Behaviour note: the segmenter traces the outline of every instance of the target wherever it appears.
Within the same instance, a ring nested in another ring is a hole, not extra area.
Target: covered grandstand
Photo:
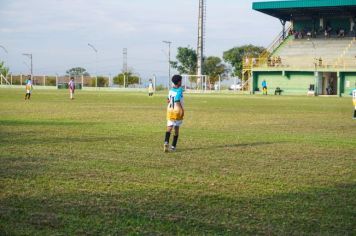
[[[253,9],[277,18],[281,21],[283,30],[259,58],[245,58],[243,68],[243,75],[245,79],[249,79],[251,93],[259,93],[261,89],[261,81],[266,80],[270,91],[279,88],[286,94],[297,94],[330,95],[341,96],[349,93],[356,85],[356,0],[301,0],[297,1],[279,1],[257,2],[253,3]]]

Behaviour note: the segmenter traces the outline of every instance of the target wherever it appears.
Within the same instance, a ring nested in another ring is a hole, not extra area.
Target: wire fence
[[[140,79],[137,83],[130,83],[129,80],[124,81],[120,84],[111,76],[76,76],[40,75],[42,76],[35,75],[31,76],[27,75],[16,75],[10,74],[6,76],[0,75],[0,85],[25,85],[27,80],[32,77],[32,84],[35,86],[57,87],[59,89],[68,88],[68,84],[72,76],[74,80],[77,89],[86,88],[94,88],[96,87],[101,88],[108,88],[112,87],[121,88],[142,88],[147,86],[149,79],[145,80]]]
[[[67,89],[69,82],[72,76],[77,89],[92,88],[103,88],[142,89],[148,89],[150,83],[153,83],[154,91],[164,90],[166,87],[162,85],[156,85],[156,81],[155,78],[140,79],[137,83],[128,83],[128,81],[118,81],[122,83],[120,85],[112,76],[73,76],[43,75],[39,76],[35,74],[32,78],[32,82],[34,86],[42,86],[47,88],[50,87],[56,89]],[[238,92],[243,90],[248,91],[248,87],[245,86],[246,82],[241,81],[238,77],[222,76],[212,78],[208,76],[183,75],[182,87],[188,92],[219,92],[223,91]],[[32,76],[26,75],[16,75],[10,74],[5,77],[0,74],[0,85],[7,86],[22,86],[26,85],[26,80]]]

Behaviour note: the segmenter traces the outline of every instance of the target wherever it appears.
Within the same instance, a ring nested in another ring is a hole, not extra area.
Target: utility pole
[[[205,40],[205,25],[206,9],[205,0],[199,0],[199,8],[198,27],[198,36],[197,55],[197,71],[198,79],[202,79],[201,78],[203,72],[202,70],[203,64],[204,52],[205,44],[204,46]]]
[[[92,44],[88,43],[88,46],[94,51],[96,56],[95,61],[95,78],[96,76],[95,80],[96,78],[95,84],[97,88],[97,72],[98,56],[98,51]]]
[[[123,48],[123,67],[122,69],[124,77],[124,89],[126,86],[126,76],[128,76],[128,65],[127,58],[128,52],[127,48]]]
[[[30,64],[31,79],[33,79],[33,57],[32,53],[25,53],[21,54],[29,58],[30,60],[31,66]]]
[[[170,82],[171,78],[171,46],[172,42],[170,41],[163,41],[163,43],[168,44],[168,50],[169,48],[168,53],[168,89],[170,89],[171,81]]]

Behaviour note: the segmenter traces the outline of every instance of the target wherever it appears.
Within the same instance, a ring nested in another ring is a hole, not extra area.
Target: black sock
[[[354,114],[354,118],[356,118],[356,110],[355,108]]]
[[[170,132],[166,132],[165,135],[165,143],[169,143],[170,135],[171,133]]]
[[[173,137],[173,141],[172,146],[175,147],[176,147],[178,139],[178,135],[177,135]]]

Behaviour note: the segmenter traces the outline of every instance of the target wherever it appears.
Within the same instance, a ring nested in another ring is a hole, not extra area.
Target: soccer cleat
[[[169,150],[169,144],[168,143],[164,143],[164,152],[168,152]]]
[[[171,146],[170,150],[171,152],[175,152],[176,151],[176,147],[172,146]]]

